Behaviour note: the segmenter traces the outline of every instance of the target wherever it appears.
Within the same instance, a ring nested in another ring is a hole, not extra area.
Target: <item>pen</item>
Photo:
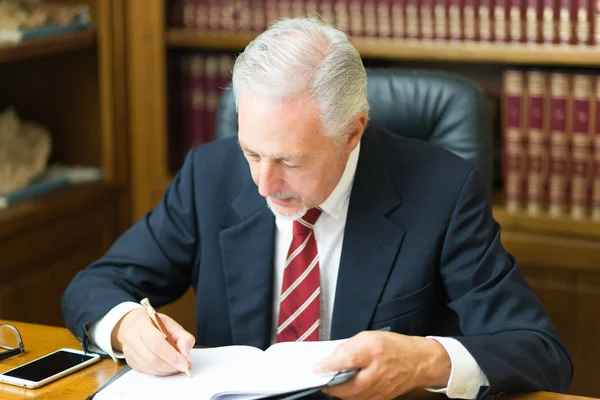
[[[150,319],[158,330],[161,332],[169,344],[177,350],[176,342],[175,344],[171,337],[167,334],[167,330],[156,311],[150,303],[148,298],[145,298],[140,301],[140,303],[145,309]],[[188,366],[184,372],[187,376],[192,377]]]

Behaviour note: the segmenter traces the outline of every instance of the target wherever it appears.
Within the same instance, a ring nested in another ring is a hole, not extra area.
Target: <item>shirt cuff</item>
[[[481,387],[489,386],[489,381],[469,351],[457,340],[453,338],[445,337],[428,336],[427,338],[433,339],[439,342],[446,350],[451,360],[451,374],[446,388],[438,389],[426,388],[429,392],[442,393],[450,398],[471,399],[476,399]]]
[[[90,340],[89,346],[89,350],[95,352],[109,355],[116,363],[118,359],[125,358],[123,354],[114,350],[112,347],[111,340],[112,332],[118,322],[129,312],[137,308],[143,308],[139,303],[131,302],[123,302],[114,307],[103,317],[99,320],[89,325],[87,332],[88,339]]]

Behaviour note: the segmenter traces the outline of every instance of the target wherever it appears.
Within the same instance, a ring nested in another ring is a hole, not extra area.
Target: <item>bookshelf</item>
[[[445,42],[368,38],[354,38],[350,40],[363,57],[382,60],[397,60],[434,61],[439,62],[500,64],[534,66],[574,66],[578,67],[589,66],[600,66],[600,53],[596,48],[567,45],[563,46],[557,45],[540,46],[523,44],[467,43],[458,43],[450,46]],[[205,32],[183,28],[169,28],[166,32],[166,45],[172,48],[193,48],[205,50],[222,50],[241,51],[254,38],[254,34],[236,34],[225,32]]]
[[[504,247],[519,260],[521,269],[535,292],[551,315],[575,362],[575,376],[569,393],[600,397],[594,370],[600,354],[596,341],[600,334],[600,323],[597,317],[600,313],[600,223],[587,220],[581,221],[509,213],[503,205],[502,196],[498,194],[493,201],[492,212],[502,229],[501,238]],[[127,3],[125,18],[131,29],[127,30],[128,58],[128,106],[130,111],[132,219],[137,220],[160,201],[165,187],[173,180],[173,171],[169,169],[168,108],[167,102],[169,91],[167,61],[170,54],[198,51],[219,51],[234,52],[242,50],[255,35],[229,32],[206,32],[166,26],[166,0],[148,0],[143,4]],[[368,65],[442,69],[463,74],[478,82],[486,92],[500,97],[502,88],[502,70],[516,66],[535,67],[550,67],[591,71],[600,67],[600,52],[594,47],[547,45],[513,45],[421,42],[404,40],[365,38],[351,38]],[[195,327],[193,317],[194,298],[190,292],[185,297],[163,309],[193,333]]]
[[[52,140],[51,162],[100,167],[105,175],[103,181],[66,187],[0,209],[0,275],[4,278],[0,290],[0,318],[55,325],[64,325],[60,301],[66,287],[75,274],[104,253],[128,223],[125,107],[122,34],[119,17],[123,0],[60,0],[61,3],[85,4],[89,6],[93,22],[92,27],[87,30],[0,46],[0,110],[13,105],[21,119],[35,122],[49,129]]]
[[[0,44],[0,62],[12,62],[32,58],[55,55],[62,53],[77,51],[92,48],[96,43],[96,39],[97,35],[95,29],[91,29],[81,32],[71,33],[47,38],[30,40],[25,42],[13,44]]]

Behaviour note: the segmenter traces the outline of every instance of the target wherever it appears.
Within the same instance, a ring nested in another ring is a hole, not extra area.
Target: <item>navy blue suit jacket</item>
[[[522,277],[516,260],[501,247],[499,225],[494,221],[481,174],[467,162],[444,149],[369,127],[364,134],[348,211],[331,327],[331,339],[347,338],[361,331],[389,326],[393,332],[411,335],[443,335],[456,337],[474,357],[491,383],[479,396],[491,398],[503,393],[541,390],[565,391],[572,377],[572,363],[547,314]],[[68,326],[85,346],[84,326],[97,320],[118,303],[148,297],[156,307],[172,302],[192,286],[196,292],[197,345],[213,346],[243,344],[265,348],[269,346],[272,318],[275,219],[251,178],[249,168],[234,138],[208,144],[191,151],[160,204],[121,236],[106,254],[75,277],[63,296],[63,312]]]

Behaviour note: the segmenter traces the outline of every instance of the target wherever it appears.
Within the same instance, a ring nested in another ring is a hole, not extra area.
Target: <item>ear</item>
[[[367,121],[367,117],[365,113],[361,112],[357,117],[353,124],[352,124],[347,136],[345,145],[344,145],[346,153],[349,154],[354,150],[360,141],[366,127]]]

